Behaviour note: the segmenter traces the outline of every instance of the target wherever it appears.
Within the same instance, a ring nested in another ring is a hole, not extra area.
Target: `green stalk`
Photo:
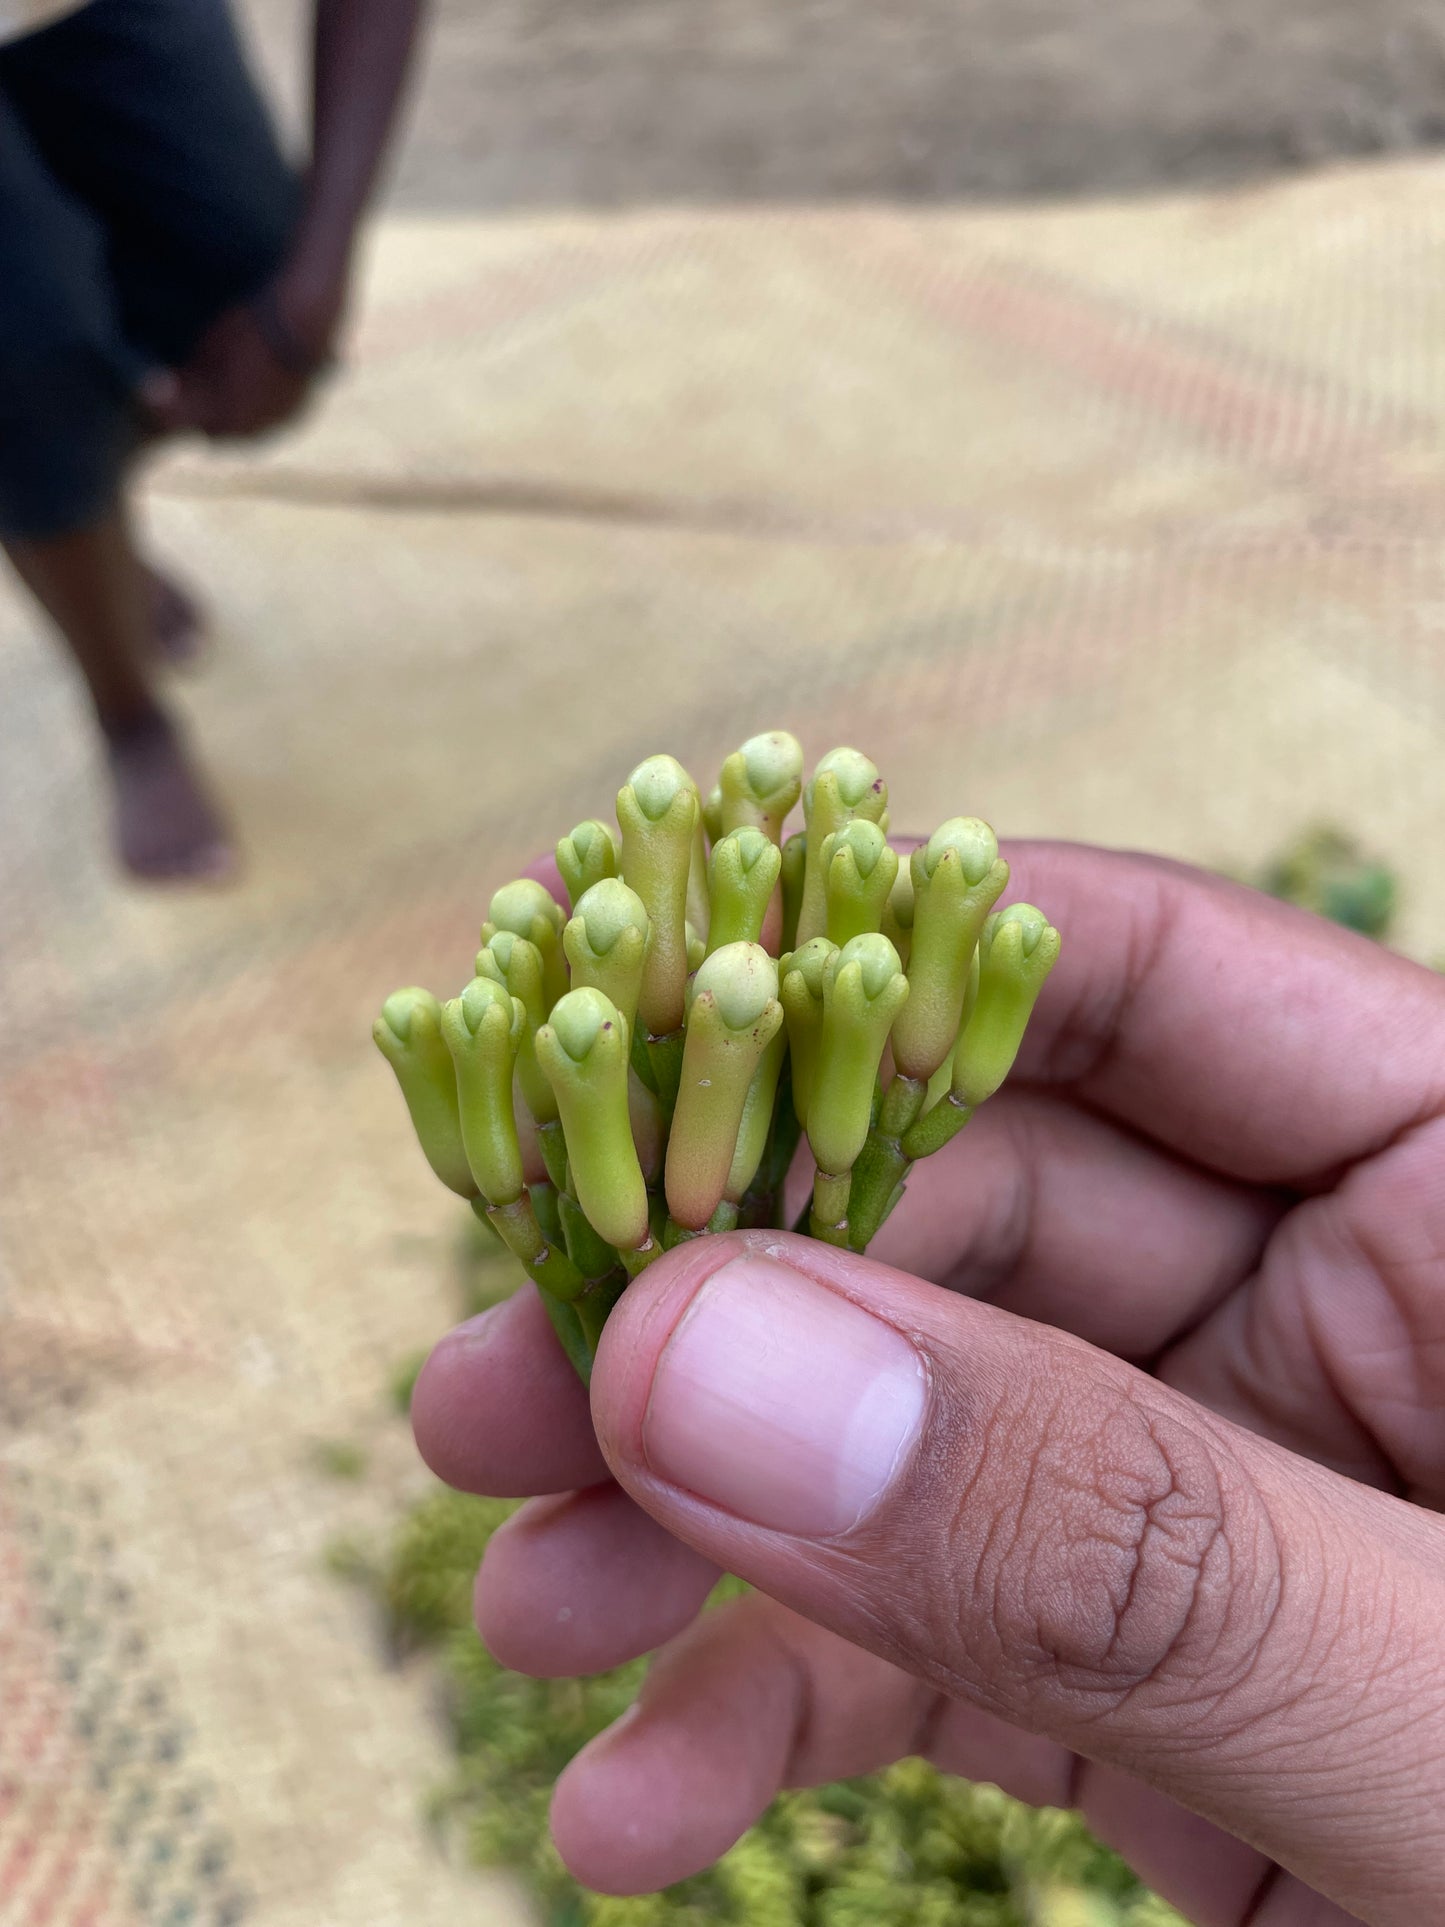
[[[542,1292],[541,1297],[543,1306],[565,1354],[585,1386],[590,1384],[595,1347],[589,1342],[576,1307]]]
[[[815,1175],[809,1224],[810,1236],[841,1248],[849,1243],[849,1206],[852,1181],[851,1171],[841,1174],[826,1174],[819,1168]]]
[[[645,1060],[649,1068],[651,1087],[657,1096],[666,1118],[670,1119],[676,1102],[682,1070],[685,1032],[680,1028],[664,1036],[647,1036],[645,1040]]]
[[[854,1167],[852,1197],[850,1201],[850,1243],[855,1251],[864,1251],[885,1218],[891,1200],[905,1180],[910,1162],[902,1148],[901,1137],[917,1121],[927,1097],[922,1083],[899,1075],[892,1079]]]
[[[566,1191],[558,1193],[558,1206],[563,1235],[569,1256],[589,1286],[618,1269],[618,1258],[614,1247],[601,1238],[590,1224],[577,1201]]]
[[[583,1288],[585,1281],[564,1250],[548,1242],[538,1222],[530,1195],[524,1191],[521,1197],[507,1205],[485,1207],[478,1201],[473,1208],[482,1211],[543,1293],[557,1299],[572,1300]]]
[[[962,1102],[950,1091],[918,1120],[902,1140],[902,1150],[910,1162],[915,1162],[940,1150],[962,1130],[974,1113],[974,1107]]]

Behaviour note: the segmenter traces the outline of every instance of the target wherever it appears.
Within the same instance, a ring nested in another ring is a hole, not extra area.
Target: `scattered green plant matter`
[[[910,855],[888,844],[887,788],[873,762],[853,748],[830,751],[805,784],[802,746],[785,731],[755,736],[729,757],[707,802],[680,763],[662,754],[638,764],[616,797],[620,835],[596,818],[580,824],[555,847],[572,914],[535,878],[506,883],[492,898],[472,981],[445,1005],[419,987],[394,992],[374,1026],[374,1039],[394,1069],[424,1153],[439,1179],[471,1204],[537,1284],[562,1344],[585,1380],[607,1315],[630,1280],[673,1244],[711,1231],[784,1223],[783,1185],[803,1134],[815,1162],[811,1201],[793,1228],[861,1253],[900,1200],[913,1163],[944,1146],[1009,1075],[1036,999],[1059,953],[1060,935],[1032,905],[995,906],[1009,879],[992,829],[977,818],[952,818]],[[784,841],[787,817],[801,798],[805,828]]]
[[[317,1470],[335,1479],[349,1482],[361,1479],[367,1468],[367,1460],[364,1448],[352,1441],[337,1439],[316,1440],[312,1447],[312,1460]]]
[[[590,1894],[570,1879],[549,1842],[546,1811],[555,1779],[576,1751],[631,1704],[645,1667],[642,1661],[584,1681],[536,1681],[505,1671],[485,1652],[471,1627],[471,1585],[488,1537],[516,1507],[439,1490],[409,1513],[383,1563],[371,1566],[352,1548],[339,1548],[332,1562],[340,1572],[365,1579],[384,1613],[393,1651],[431,1647],[437,1656],[458,1766],[431,1804],[436,1824],[462,1828],[474,1859],[515,1869],[529,1882],[548,1927],[929,1927],[1181,1927],[1177,1916],[1151,1895],[1069,1814],[1023,1808],[994,1789],[947,1778],[918,1760],[906,1761],[876,1776],[785,1795],[715,1868],[658,1895],[622,1901]]]
[[[1388,936],[1398,902],[1397,877],[1388,866],[1368,856],[1350,836],[1330,826],[1316,826],[1280,851],[1264,868],[1259,877],[1260,887],[1270,894],[1313,911],[1380,941]]]

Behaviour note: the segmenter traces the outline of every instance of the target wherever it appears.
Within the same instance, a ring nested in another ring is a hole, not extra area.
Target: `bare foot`
[[[158,710],[132,724],[106,731],[106,750],[114,797],[116,843],[121,862],[134,876],[147,880],[223,880],[234,874],[238,864],[237,853],[221,816],[189,763],[177,730]]]
[[[186,665],[199,655],[205,625],[200,604],[177,583],[152,565],[146,564],[144,568],[149,590],[151,631],[156,657],[173,665]]]

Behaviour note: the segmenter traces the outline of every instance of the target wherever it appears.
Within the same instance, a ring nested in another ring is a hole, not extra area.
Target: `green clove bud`
[[[850,1171],[869,1133],[876,1078],[891,1029],[910,998],[909,985],[893,945],[878,932],[856,936],[833,956],[826,969],[822,985],[823,1018],[806,1128],[818,1170],[838,1177]]]
[[[619,857],[616,838],[608,825],[597,819],[589,819],[576,827],[556,844],[556,857],[559,871],[574,911],[587,890],[600,880],[617,877]]]
[[[880,931],[893,943],[906,970],[910,959],[912,932],[915,910],[915,892],[910,862],[901,862],[880,922]]]
[[[558,1113],[551,1086],[537,1063],[535,1044],[536,1033],[548,1016],[542,956],[535,944],[509,930],[496,930],[478,953],[475,964],[476,976],[496,981],[523,1005],[524,1021],[517,1062],[517,1076],[526,1105],[539,1127],[554,1122]]]
[[[780,996],[786,1019],[792,1065],[793,1105],[798,1120],[806,1129],[822,1035],[825,979],[838,950],[826,937],[818,937],[783,957],[780,968]]]
[[[699,815],[698,792],[687,774],[672,757],[658,754],[639,764],[618,794],[617,813],[622,832],[621,873],[643,903],[650,926],[639,1004],[639,1019],[650,1037],[663,1037],[678,1031],[683,1023],[688,962],[686,937],[688,882]]]
[[[442,1031],[438,1000],[426,989],[411,987],[398,990],[388,997],[372,1028],[374,1041],[393,1068],[421,1147],[437,1178],[461,1196],[472,1200],[478,1193],[463,1143],[455,1075]]]
[[[784,955],[797,948],[797,928],[801,908],[806,859],[806,832],[799,831],[789,837],[782,847],[781,887],[782,905],[782,922],[780,938],[780,954]]]
[[[710,901],[707,955],[731,943],[760,943],[765,919],[782,864],[781,852],[760,828],[746,827],[730,831],[713,846],[709,865]]]
[[[823,847],[828,838],[857,817],[884,826],[888,790],[872,760],[852,748],[838,748],[823,756],[803,794],[807,831],[805,875],[797,931],[799,944],[825,932],[827,913]]]
[[[681,1076],[668,1144],[664,1187],[670,1215],[679,1226],[699,1232],[706,1226],[726,1192],[749,1087],[767,1049],[782,1028],[783,1011],[778,998],[778,965],[759,944],[735,941],[714,952],[701,965],[695,978],[687,1018]]]
[[[787,731],[772,731],[752,737],[725,760],[720,775],[720,823],[723,833],[746,827],[759,829],[774,843],[780,845],[783,825],[801,793],[804,756],[801,744]]]
[[[861,818],[852,820],[826,839],[820,855],[825,885],[827,937],[842,948],[856,935],[878,932],[889,895],[899,871],[899,859],[878,825]]]
[[[494,935],[507,931],[534,944],[542,961],[544,990],[548,1009],[568,987],[566,967],[561,950],[561,935],[566,915],[545,886],[535,879],[522,878],[501,887],[491,898],[488,918],[481,929],[481,942],[485,947]]]
[[[513,1109],[513,1076],[526,1021],[523,1003],[490,977],[477,977],[459,996],[441,1007],[440,1026],[454,1066],[462,1139],[471,1172],[483,1196],[492,1207],[512,1204],[525,1190],[523,1160]]]
[[[915,898],[908,970],[910,995],[892,1039],[895,1064],[902,1075],[926,1083],[948,1056],[957,1038],[970,976],[972,957],[983,923],[1008,880],[1008,865],[1000,859],[993,831],[979,819],[953,818],[938,828],[925,846],[913,852],[910,867]]]
[[[608,877],[594,884],[576,900],[576,908],[563,933],[563,945],[574,988],[592,987],[601,990],[617,1008],[632,1034],[641,989],[650,922],[640,897],[618,878]]]
[[[558,1003],[536,1037],[538,1060],[552,1085],[565,1137],[570,1178],[584,1214],[597,1233],[609,1243],[631,1252],[646,1243],[649,1237],[647,1192],[629,1124],[629,1030],[612,1001],[594,987],[570,991]]]
[[[697,803],[689,860],[686,917],[702,938],[707,931],[709,906],[708,879],[708,844],[705,827],[703,798],[696,782],[689,778]]]
[[[1061,936],[1037,908],[1019,902],[988,918],[978,942],[979,974],[977,998],[960,1037],[954,1059],[952,1094],[955,1103],[975,1108],[997,1092],[1013,1066],[1036,1000],[1061,951]]]

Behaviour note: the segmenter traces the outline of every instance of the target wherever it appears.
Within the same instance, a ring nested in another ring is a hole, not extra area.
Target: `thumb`
[[[647,1270],[609,1320],[593,1380],[593,1419],[612,1470],[640,1504],[681,1538],[779,1600],[949,1693],[1145,1780],[1267,1852],[1311,1884],[1374,1922],[1445,1917],[1445,1843],[1437,1823],[1445,1788],[1440,1629],[1445,1622],[1445,1533],[1436,1520],[1306,1462],[1219,1419],[1126,1364],[1070,1338],[815,1241],[768,1232],[696,1240]]]

